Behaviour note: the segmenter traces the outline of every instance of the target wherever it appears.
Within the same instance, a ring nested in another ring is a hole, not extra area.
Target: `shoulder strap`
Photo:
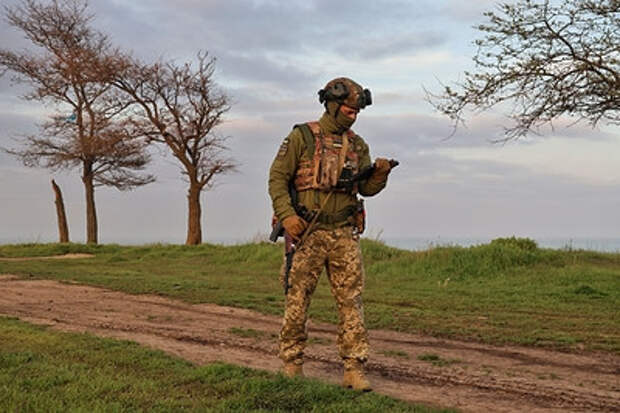
[[[356,141],[357,135],[353,130],[349,129],[346,131],[346,135],[352,144],[354,144]]]
[[[349,129],[346,133],[350,140],[350,145],[351,143],[350,150],[351,150],[359,154],[360,154],[360,150],[365,146],[365,143],[363,139],[353,131]]]
[[[306,153],[310,159],[313,157],[315,150],[315,136],[320,135],[320,127],[317,122],[307,122],[309,123],[297,124],[293,128],[299,128],[302,134],[306,148]]]

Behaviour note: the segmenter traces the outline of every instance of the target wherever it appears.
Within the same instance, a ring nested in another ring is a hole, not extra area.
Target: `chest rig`
[[[343,179],[349,178],[359,172],[359,154],[355,151],[356,136],[353,131],[347,130],[344,135],[324,135],[318,122],[310,122],[294,126],[302,132],[306,149],[298,166],[294,180],[294,184],[297,191],[312,190],[343,192],[357,194],[357,182],[352,186],[341,185]]]

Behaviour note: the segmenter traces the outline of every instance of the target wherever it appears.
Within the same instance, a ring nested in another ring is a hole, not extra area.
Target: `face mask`
[[[335,119],[335,120],[338,125],[339,126],[343,128],[348,129],[354,124],[355,120],[344,115],[342,112],[338,111],[337,115]]]

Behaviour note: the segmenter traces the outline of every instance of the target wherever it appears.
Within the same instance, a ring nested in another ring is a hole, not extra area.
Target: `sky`
[[[232,106],[218,132],[229,137],[230,154],[240,165],[237,173],[219,177],[215,187],[202,195],[204,242],[249,241],[264,238],[270,227],[271,205],[267,190],[267,172],[280,144],[294,124],[318,119],[323,111],[316,94],[332,77],[347,76],[372,90],[374,103],[361,112],[353,129],[369,143],[372,157],[398,158],[400,164],[390,176],[386,190],[367,200],[368,236],[383,239],[422,237],[432,239],[505,237],[620,238],[620,128],[602,125],[596,128],[562,119],[541,135],[502,144],[494,144],[507,120],[501,113],[472,114],[452,137],[450,121],[434,111],[424,98],[424,89],[439,91],[442,84],[461,79],[463,71],[472,69],[473,42],[479,35],[472,26],[484,22],[483,11],[494,8],[494,1],[418,0],[349,1],[305,0],[274,1],[266,0],[133,0],[90,0],[90,9],[95,15],[94,26],[109,35],[113,43],[145,60],[194,61],[198,51],[206,51],[217,59],[215,79],[232,100]],[[157,182],[128,192],[102,187],[96,191],[100,243],[184,243],[187,217],[186,186],[174,158],[163,149],[153,149],[153,161],[148,171],[157,176]],[[72,241],[85,241],[85,201],[79,170],[58,173],[25,167],[6,153],[0,152],[0,242],[46,242],[58,239],[51,179],[55,179],[63,190]],[[19,147],[19,136],[36,133],[38,123],[55,109],[18,98],[26,90],[6,76],[0,78],[0,147]],[[19,50],[29,45],[4,19],[0,23],[0,47]],[[15,5],[16,0],[6,0],[2,4]]]

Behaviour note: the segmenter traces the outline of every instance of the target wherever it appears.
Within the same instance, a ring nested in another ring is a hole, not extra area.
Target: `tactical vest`
[[[356,137],[354,131],[348,130],[343,136],[335,135],[324,135],[318,122],[311,122],[303,124],[295,125],[302,132],[306,148],[305,154],[307,159],[302,159],[299,163],[296,173],[294,182],[297,192],[311,189],[323,191],[349,192],[353,194],[357,193],[357,184],[353,184],[353,188],[337,188],[338,181],[343,173],[354,175],[359,171],[359,154],[355,151]]]

